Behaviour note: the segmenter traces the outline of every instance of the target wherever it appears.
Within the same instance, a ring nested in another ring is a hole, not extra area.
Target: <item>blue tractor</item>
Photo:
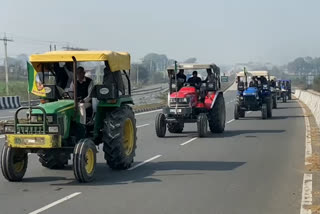
[[[262,111],[262,119],[272,118],[272,110],[273,104],[272,95],[270,87],[269,75],[267,71],[252,71],[250,72],[243,72],[243,77],[244,81],[241,81],[241,75],[237,75],[238,88],[237,93],[237,100],[235,105],[234,114],[234,119],[238,119],[241,117],[245,117],[245,111]],[[247,87],[247,81],[248,75],[252,75],[252,79]]]
[[[283,102],[287,102],[287,98],[289,100],[291,100],[291,80],[279,80],[278,84],[279,86],[280,95],[279,100],[281,97]]]

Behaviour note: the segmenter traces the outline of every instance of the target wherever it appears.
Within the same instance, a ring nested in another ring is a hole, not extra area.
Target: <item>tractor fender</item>
[[[223,96],[223,92],[221,91],[217,91],[214,98],[212,103],[210,109],[212,109],[214,105],[216,100],[218,97],[219,96]]]

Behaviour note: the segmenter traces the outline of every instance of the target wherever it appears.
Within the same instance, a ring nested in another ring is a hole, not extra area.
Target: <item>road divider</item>
[[[295,97],[307,105],[313,114],[317,122],[318,126],[319,128],[320,126],[320,93],[314,91],[308,90],[308,91],[297,89],[295,91]]]

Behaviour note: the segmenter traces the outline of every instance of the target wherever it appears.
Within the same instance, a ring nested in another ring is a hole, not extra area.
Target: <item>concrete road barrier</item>
[[[301,101],[307,105],[313,114],[317,122],[319,128],[320,126],[320,93],[314,91],[308,90],[308,91],[297,89],[295,91],[295,96]]]
[[[20,101],[20,97],[18,96],[7,96],[5,97],[0,97],[0,109],[8,109],[19,108],[21,105]]]

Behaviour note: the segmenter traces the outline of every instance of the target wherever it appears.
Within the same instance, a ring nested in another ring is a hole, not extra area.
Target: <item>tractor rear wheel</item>
[[[182,133],[183,129],[184,129],[184,124],[182,123],[168,123],[168,131],[171,133]]]
[[[49,169],[63,169],[68,163],[68,155],[60,151],[54,150],[49,150],[42,153],[38,154],[39,158],[39,162],[41,163],[43,167],[45,167]]]
[[[73,169],[75,177],[78,181],[83,183],[92,181],[94,179],[94,175],[96,166],[96,154],[97,152],[96,147],[92,140],[86,138],[79,141],[75,146],[73,156],[74,154],[73,161]]]
[[[26,152],[22,149],[13,148],[9,147],[6,145],[4,145],[2,150],[1,157],[1,167],[3,176],[9,181],[13,181],[13,182],[17,181],[21,181],[25,174],[27,168],[28,162],[28,156]]]
[[[246,117],[245,116],[245,111],[241,110],[239,112],[239,116],[242,118]]]
[[[201,113],[198,115],[197,122],[197,127],[198,137],[205,137],[207,135],[208,127],[208,121],[207,117],[205,113]]]
[[[133,162],[135,154],[136,144],[136,122],[134,114],[131,108],[127,105],[122,106],[112,111],[107,113],[106,118],[104,122],[103,135],[103,142],[104,144],[103,149],[105,153],[105,159],[110,168],[120,170],[129,168]]]
[[[272,105],[273,103],[273,108],[276,109],[277,107],[277,99],[275,95],[272,99],[273,99]]]
[[[225,103],[224,98],[222,95],[218,95],[218,97],[213,107],[209,112],[209,123],[210,131],[213,133],[223,133],[225,128],[226,112],[225,107]]]
[[[270,118],[272,117],[272,101],[270,98],[267,102],[267,117]]]
[[[166,133],[166,126],[165,115],[162,113],[160,113],[156,115],[155,123],[156,135],[159,137],[164,137]]]
[[[239,104],[235,104],[234,111],[234,119],[237,120],[239,119]]]
[[[262,115],[262,119],[267,119],[267,104],[263,103],[265,104],[262,104],[262,110],[261,108]]]

